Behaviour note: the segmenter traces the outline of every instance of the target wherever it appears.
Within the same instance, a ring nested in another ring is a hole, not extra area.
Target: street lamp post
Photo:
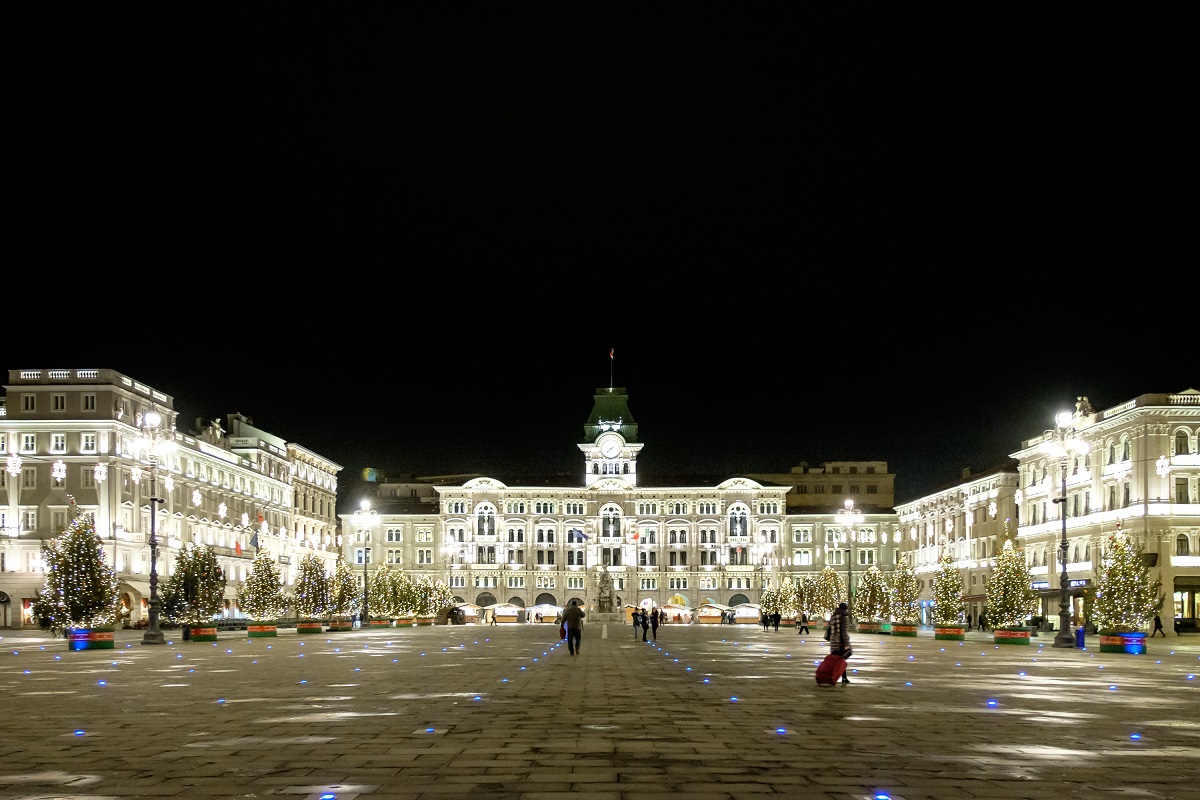
[[[1075,429],[1071,424],[1074,416],[1067,410],[1055,415],[1056,429],[1046,432],[1045,451],[1060,460],[1061,476],[1061,496],[1053,499],[1053,503],[1060,504],[1061,533],[1060,552],[1060,584],[1059,629],[1052,646],[1056,648],[1075,648],[1076,642],[1071,630],[1071,615],[1069,610],[1069,581],[1067,567],[1068,553],[1067,524],[1067,483],[1068,467],[1072,456],[1088,452],[1089,446],[1077,438]]]
[[[838,513],[835,518],[839,523],[847,528],[847,543],[851,546],[845,550],[847,560],[847,605],[853,610],[852,590],[852,577],[853,545],[856,535],[856,525],[863,523],[864,515],[855,507],[853,499],[845,499],[844,504],[844,510]]]
[[[168,443],[161,438],[161,415],[153,407],[142,416],[143,439],[138,443],[143,451],[150,466],[150,520],[149,543],[150,550],[149,589],[150,593],[148,626],[142,641],[142,645],[159,645],[167,643],[159,625],[159,618],[161,603],[158,594],[157,551],[158,547],[156,527],[157,511],[157,504],[164,502],[163,498],[157,498],[157,475],[159,459]]]
[[[371,550],[370,544],[371,528],[369,515],[375,513],[370,510],[370,501],[364,498],[360,503],[360,513],[358,517],[359,527],[363,537],[363,600],[360,621],[360,627],[365,629],[370,627],[370,621],[368,604],[369,596],[368,569]]]

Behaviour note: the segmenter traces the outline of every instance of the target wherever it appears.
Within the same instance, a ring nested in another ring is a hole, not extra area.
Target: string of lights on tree
[[[1149,619],[1160,609],[1163,598],[1159,596],[1162,581],[1150,581],[1149,568],[1143,557],[1143,548],[1132,541],[1123,531],[1119,520],[1117,529],[1108,537],[1102,559],[1092,611],[1094,622],[1102,631],[1127,632],[1144,630]]]

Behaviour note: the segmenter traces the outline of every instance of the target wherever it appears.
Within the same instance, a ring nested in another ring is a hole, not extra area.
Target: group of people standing
[[[651,640],[656,640],[657,629],[661,624],[665,624],[667,620],[665,613],[654,607],[648,614],[644,608],[635,608],[631,616],[633,626],[636,639],[640,629],[641,641],[648,641],[647,635],[649,634]]]
[[[986,631],[987,629],[986,611],[981,611],[978,615],[977,621],[969,611],[965,618],[967,631],[971,630],[973,622],[977,624],[979,631]]]

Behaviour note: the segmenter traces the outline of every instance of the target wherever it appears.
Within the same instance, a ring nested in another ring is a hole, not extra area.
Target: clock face
[[[615,438],[605,438],[600,444],[600,451],[603,456],[607,458],[614,458],[621,450],[621,442]]]

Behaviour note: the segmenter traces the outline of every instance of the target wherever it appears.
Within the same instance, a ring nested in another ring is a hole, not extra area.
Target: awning
[[[119,582],[119,591],[132,591],[143,597],[149,597],[150,592],[148,581],[144,581],[127,579],[121,579]]]

